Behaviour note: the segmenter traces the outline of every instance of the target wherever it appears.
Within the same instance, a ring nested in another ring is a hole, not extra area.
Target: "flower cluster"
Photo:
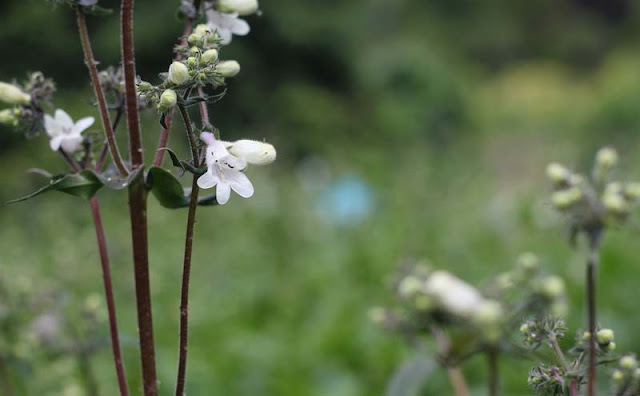
[[[563,368],[556,366],[549,366],[539,365],[530,370],[527,383],[533,388],[538,395],[553,396],[563,396],[569,394],[565,392],[567,385],[564,378],[565,374]]]
[[[51,80],[45,78],[41,73],[37,72],[29,74],[28,79],[22,85],[4,82],[0,82],[0,103],[11,106],[0,110],[0,124],[4,124],[19,130],[24,130],[27,136],[31,137],[37,134],[42,127],[44,111],[42,107],[48,103],[56,87]]]
[[[558,210],[568,215],[574,231],[597,232],[609,223],[623,221],[628,218],[634,205],[640,201],[640,183],[634,182],[623,182],[612,180],[613,172],[618,162],[618,154],[614,149],[606,147],[599,150],[596,156],[591,178],[571,172],[567,167],[557,163],[552,163],[547,166],[547,175],[554,185],[554,191],[551,197],[551,203]]]
[[[611,374],[612,384],[612,393],[621,396],[636,396],[640,395],[640,368],[638,368],[638,361],[634,355],[625,355],[619,359],[617,368],[613,370]]]
[[[511,334],[516,332],[522,317],[531,316],[543,316],[553,311],[564,312],[566,305],[566,298],[564,294],[564,285],[559,278],[542,273],[535,255],[528,253],[521,256],[513,270],[499,275],[491,282],[486,290],[481,290],[465,282],[447,271],[431,269],[428,264],[417,264],[404,273],[395,284],[395,292],[400,303],[398,307],[393,309],[375,308],[371,311],[371,318],[391,329],[405,334],[410,337],[420,333],[429,333],[433,327],[445,329],[451,332],[466,334],[465,348],[467,353],[471,351],[480,351],[487,347],[495,349],[506,345]]]

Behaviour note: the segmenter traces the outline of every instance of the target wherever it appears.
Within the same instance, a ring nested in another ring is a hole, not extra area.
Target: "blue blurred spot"
[[[354,175],[345,175],[331,181],[320,195],[317,202],[317,206],[323,217],[330,222],[340,225],[353,225],[361,222],[370,216],[374,208],[374,192],[368,183],[358,176]]]

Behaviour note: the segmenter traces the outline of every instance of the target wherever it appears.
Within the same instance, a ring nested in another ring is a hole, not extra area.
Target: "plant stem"
[[[127,176],[129,172],[124,163],[115,140],[115,137],[111,123],[107,106],[104,92],[100,83],[95,59],[94,59],[86,24],[85,16],[81,6],[76,7],[77,23],[79,31],[86,64],[88,68],[97,101],[103,125],[104,132],[108,143],[110,152],[116,166],[122,176]]]
[[[589,343],[590,346],[589,351],[587,393],[588,396],[595,396],[596,392],[596,323],[597,319],[596,314],[596,272],[599,260],[599,250],[601,239],[602,229],[598,228],[588,233],[589,243],[589,254],[587,262],[586,281],[587,284],[586,293],[588,324],[588,330],[590,334]]]
[[[94,168],[98,173],[102,169],[109,147],[108,140],[103,146],[95,166]],[[113,121],[112,130],[115,132],[121,120],[124,113],[124,104],[123,99],[117,109],[115,120]]]
[[[87,396],[98,396],[99,390],[96,378],[92,368],[90,355],[85,351],[79,351],[77,357],[79,369],[83,378]]]
[[[129,201],[132,238],[139,336],[144,394],[146,396],[156,396],[158,392],[156,372],[149,271],[146,188],[145,188],[142,175],[134,179],[129,186]],[[134,0],[122,0],[121,13],[121,29],[122,61],[125,79],[125,106],[127,118],[130,157],[133,171],[144,167],[143,152],[137,98],[135,88],[136,74],[133,35],[133,8]]]
[[[550,334],[549,335],[549,341],[551,346],[559,360],[565,372],[569,371],[569,367],[568,365],[565,357],[562,350],[559,345],[555,336]]]
[[[111,341],[113,356],[121,396],[126,396],[129,394],[120,346],[115,304],[111,277],[110,264],[107,247],[107,244],[101,217],[98,199],[95,195],[90,201],[94,224],[102,267],[104,288],[107,305],[110,329]]]
[[[1,388],[5,395],[10,396],[14,396],[15,394],[14,388],[11,381],[10,376],[6,367],[6,360],[0,356],[0,383],[2,384],[2,388]]]
[[[570,386],[570,396],[578,396],[578,380],[577,378],[573,378],[571,381]]]
[[[175,396],[183,396],[185,389],[186,370],[188,347],[188,314],[189,292],[194,229],[199,190],[197,183],[197,176],[193,174],[191,195],[189,204],[186,231],[181,292],[180,315],[179,348],[179,356]],[[189,114],[184,106],[179,106],[180,112],[184,121],[192,154],[192,159],[195,166],[199,166],[200,161],[195,142],[195,137],[193,131]]]
[[[154,162],[154,166],[160,167],[164,158],[165,150],[163,150],[167,145],[169,137],[169,132],[170,132],[173,120],[173,110],[165,115],[165,123],[166,127],[161,132],[158,144],[158,148],[155,155]]]
[[[498,358],[498,354],[495,348],[491,347],[487,352],[488,366],[489,396],[495,396],[499,395],[499,379]]]
[[[457,396],[469,396],[469,392],[464,375],[459,366],[446,361],[446,356],[449,354],[451,347],[449,338],[439,328],[432,326],[430,330],[436,341],[439,347],[439,354],[445,358],[445,366],[447,370],[450,382],[454,390],[454,394]]]
[[[210,120],[206,101],[201,101],[200,104],[201,117],[203,126],[206,127],[210,125]],[[203,97],[204,93],[202,87],[198,87],[198,92],[199,96]]]

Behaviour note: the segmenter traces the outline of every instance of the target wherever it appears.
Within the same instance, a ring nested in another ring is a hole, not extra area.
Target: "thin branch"
[[[62,156],[67,164],[76,172],[81,172],[82,168],[79,163],[61,148],[58,151]]]
[[[104,92],[100,83],[95,59],[94,59],[86,24],[85,16],[82,7],[78,6],[76,9],[77,19],[77,23],[79,31],[86,64],[88,68],[95,94],[97,99],[105,136],[109,146],[109,150],[118,170],[122,176],[127,176],[129,172],[125,165],[118,148],[111,123]]]
[[[103,278],[109,321],[112,350],[114,361],[121,396],[128,396],[128,391],[126,378],[120,345],[115,304],[109,258],[106,239],[102,222],[98,198],[95,196],[90,199],[91,208],[101,262]]]
[[[499,377],[498,358],[498,354],[495,348],[491,347],[487,352],[488,366],[488,372],[489,380],[488,378],[489,388],[489,396],[495,396],[499,395]]]
[[[469,396],[469,392],[464,375],[458,365],[450,364],[452,363],[445,360],[445,366],[447,370],[450,382],[454,390],[454,394],[457,396]],[[439,329],[433,326],[430,329],[430,330],[436,341],[439,347],[439,354],[444,357],[450,354],[451,344],[449,338]]]
[[[599,228],[588,233],[589,243],[589,254],[587,263],[586,280],[587,285],[586,290],[587,311],[588,321],[588,330],[590,334],[589,343],[590,347],[589,350],[587,396],[595,396],[596,392],[596,328],[597,323],[596,308],[596,272],[599,260],[599,249],[603,230]]]
[[[197,183],[197,176],[193,175],[190,201],[189,205],[185,241],[185,245],[181,291],[180,316],[179,351],[179,356],[175,396],[183,396],[185,391],[186,371],[188,348],[188,311],[190,279],[194,230],[199,190]],[[192,159],[195,166],[198,166],[200,162],[199,155],[195,143],[195,137],[188,112],[184,106],[180,105],[179,109],[184,121],[192,154]]]
[[[129,184],[129,201],[133,251],[136,297],[144,396],[156,396],[158,392],[153,331],[149,269],[148,238],[146,190],[141,177]],[[135,87],[136,76],[133,33],[133,8],[134,0],[122,0],[121,15],[121,31],[122,61],[125,79],[125,105],[129,135],[129,148],[132,167],[135,170],[144,166],[143,152],[137,98]]]
[[[161,132],[158,144],[158,148],[155,155],[154,162],[154,166],[161,166],[164,156],[165,152],[164,148],[166,148],[168,141],[171,128],[173,121],[173,109],[165,115],[165,124],[166,128],[164,128]]]
[[[109,146],[108,145],[108,141],[105,141],[100,154],[97,161],[94,169],[97,171],[101,170],[104,164],[108,150]],[[112,130],[114,131],[114,135],[118,127],[124,113],[124,97],[119,104],[116,110],[117,110],[115,120],[113,121]]]

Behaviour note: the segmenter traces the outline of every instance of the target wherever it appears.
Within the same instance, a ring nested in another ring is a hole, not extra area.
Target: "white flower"
[[[207,16],[207,22],[211,29],[217,32],[222,44],[225,45],[230,43],[233,35],[244,36],[248,34],[250,30],[249,24],[242,19],[238,18],[238,13],[221,13],[211,8],[207,10],[206,14]]]
[[[70,116],[63,109],[58,109],[55,113],[55,118],[45,114],[44,119],[46,131],[50,138],[50,146],[52,150],[57,151],[61,148],[66,152],[70,153],[79,149],[83,140],[81,133],[92,125],[95,120],[93,117],[86,117],[81,119],[74,123]]]
[[[433,298],[445,309],[451,313],[463,317],[470,318],[484,301],[484,299],[477,289],[463,281],[446,271],[435,271],[427,280],[424,285],[424,292],[429,296]]]
[[[218,0],[218,6],[219,10],[223,12],[237,12],[238,14],[243,16],[253,14],[258,10],[258,0]]]
[[[246,139],[233,142],[223,142],[225,146],[232,155],[244,160],[248,163],[254,165],[266,165],[272,163],[276,158],[276,151],[272,144]]]
[[[232,190],[242,197],[247,198],[251,197],[254,192],[254,188],[251,182],[242,171],[246,168],[247,162],[230,154],[222,141],[217,141],[212,133],[205,132],[201,134],[201,140],[207,144],[206,155],[206,164],[208,168],[207,172],[198,179],[197,183],[200,188],[205,189],[216,187],[216,200],[222,205],[229,201],[231,190]]]

